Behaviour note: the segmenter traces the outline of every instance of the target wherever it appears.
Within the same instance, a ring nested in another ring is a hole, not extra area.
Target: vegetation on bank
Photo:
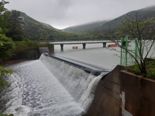
[[[3,6],[8,3],[4,1],[1,1],[0,4],[0,16],[1,14],[0,21],[0,64],[4,63],[4,61],[8,59],[10,56],[11,58],[12,52],[14,49],[14,43],[11,38],[10,38],[5,35],[6,29],[7,31],[6,20],[8,18],[6,18],[8,15],[6,8]],[[11,73],[11,71],[1,66],[0,67],[0,90],[1,92],[3,88],[4,89],[7,85],[7,83],[5,79],[3,78],[7,75]]]
[[[0,91],[2,91],[8,84],[6,80],[4,78],[8,75],[12,73],[12,71],[1,66],[0,67]]]
[[[0,34],[0,62],[2,62],[6,60],[13,55],[13,51],[15,48],[15,44],[12,40],[12,39],[5,36],[5,34]]]
[[[10,115],[6,114],[1,114],[0,112],[0,116],[15,116],[12,114],[8,114]]]
[[[8,69],[3,66],[9,60],[14,60],[27,57],[27,58],[31,58],[36,52],[37,51],[38,53],[38,46],[37,42],[29,41],[31,40],[26,40],[24,36],[22,35],[25,35],[21,32],[22,26],[22,25],[16,23],[13,19],[10,19],[11,13],[10,15],[10,11],[9,11],[4,7],[8,2],[4,1],[0,1],[0,92],[2,92],[8,85],[8,81],[7,83],[6,77],[12,73],[12,71]],[[8,115],[0,113],[0,116],[14,116],[11,114],[12,115]],[[10,21],[12,20],[12,22]]]
[[[132,20],[130,17],[126,17],[126,19],[123,23],[122,26],[117,33],[118,36],[123,37],[127,36],[129,38],[129,42],[130,40],[134,40],[135,42],[135,51],[131,50],[128,46],[128,40],[121,43],[121,46],[118,42],[118,44],[121,48],[122,49],[128,54],[130,55],[135,62],[135,64],[132,68],[134,69],[133,72],[135,71],[135,72],[140,74],[145,77],[149,77],[155,73],[154,71],[155,65],[151,65],[150,62],[152,63],[154,63],[150,61],[148,62],[147,58],[149,58],[149,55],[155,44],[155,32],[154,34],[155,28],[155,18],[144,19],[140,17],[142,16],[138,14],[134,14],[136,15],[133,15]]]
[[[31,41],[34,39],[27,39],[26,32],[25,34],[25,29],[26,28],[22,27],[27,25],[23,18],[21,17],[21,13],[16,11],[8,11],[5,7],[5,5],[9,2],[7,2],[4,0],[0,2],[0,64],[4,64],[7,60],[11,60],[26,59],[33,59],[38,58],[39,54],[38,42],[34,41]],[[33,35],[37,35],[33,32],[32,30],[33,34]]]
[[[21,41],[17,41],[13,42],[15,43],[15,48],[13,52],[15,54],[12,55],[12,59],[16,59],[14,60],[19,59],[28,60],[35,59],[39,58],[40,53],[39,52],[39,46],[38,42],[33,41],[29,40],[23,40]]]
[[[4,35],[0,34],[0,63],[2,63],[8,58],[11,56],[13,48],[14,48],[14,44],[10,38],[8,38]],[[12,73],[12,71],[3,67],[4,66],[0,66],[0,92],[1,92],[7,87],[8,83],[5,78],[6,76]],[[0,116],[14,116],[12,115],[8,115],[0,114]]]
[[[146,78],[155,79],[155,59],[146,59],[146,67],[147,73]],[[141,75],[141,71],[139,69],[138,65],[134,65],[127,67],[127,69],[128,71],[138,75]]]
[[[11,71],[7,69],[2,66],[4,64],[9,60],[24,59],[28,59],[37,58],[39,53],[38,48],[38,44],[37,42],[26,39],[22,31],[22,25],[20,24],[19,23],[20,20],[16,19],[19,15],[19,13],[17,12],[13,14],[5,8],[5,6],[8,2],[4,1],[0,1],[0,90],[6,86],[7,84],[7,83],[4,78],[7,75],[11,73]]]

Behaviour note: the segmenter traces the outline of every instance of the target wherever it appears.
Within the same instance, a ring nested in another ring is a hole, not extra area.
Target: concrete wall
[[[155,80],[148,79],[144,78],[141,77],[125,71],[121,71],[121,91],[124,91],[125,93],[125,106],[126,110],[127,110],[134,116],[155,116]]]
[[[105,77],[103,77],[101,81],[99,83],[96,89],[95,96],[95,97],[89,109],[88,110],[87,114],[84,116],[120,116],[121,110],[121,104],[120,91],[120,87],[119,70],[122,68],[118,66],[110,73]]]
[[[87,114],[84,115],[86,116],[155,116],[155,82],[154,80],[146,79],[141,77],[125,71],[120,71],[124,68],[117,66],[114,70],[105,77],[103,77],[101,81],[99,83],[96,89],[94,100],[88,110]]]

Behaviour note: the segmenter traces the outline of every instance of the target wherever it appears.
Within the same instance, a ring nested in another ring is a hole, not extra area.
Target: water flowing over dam
[[[7,95],[9,100],[6,105],[6,113],[12,113],[16,116],[80,116],[86,112],[88,108],[94,97],[94,91],[97,84],[101,78],[104,74],[104,73],[98,76],[94,76],[93,74],[85,72],[85,71],[69,64],[59,60],[49,57],[42,55],[39,60],[28,61],[26,62],[11,66],[9,67],[15,72],[9,78],[10,86],[8,91],[6,95]]]

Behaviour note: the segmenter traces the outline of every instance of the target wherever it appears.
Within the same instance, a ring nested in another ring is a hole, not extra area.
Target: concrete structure
[[[51,48],[45,47],[39,47],[40,54],[45,53],[49,53],[49,49]],[[51,51],[51,50],[50,49],[50,51]]]
[[[74,44],[82,44],[84,50],[85,48],[86,50],[86,44],[97,44],[102,43],[103,44],[103,48],[104,46],[105,48],[107,43],[111,43],[111,41],[109,40],[106,40],[102,41],[71,41],[57,42],[50,42],[49,44],[50,48],[53,48],[52,51],[49,50],[51,54],[53,52],[54,54],[54,45],[60,45],[61,51],[64,51],[64,45],[68,45],[71,44],[69,45]]]
[[[135,74],[127,72],[128,71],[123,70],[123,67],[119,66],[116,67],[116,68],[107,75],[103,77],[96,88],[95,95],[94,99],[86,114],[83,116],[155,116],[155,109],[154,111],[155,105],[155,92],[154,94],[155,86],[155,80],[150,79],[135,75]]]
[[[102,73],[106,74],[110,71],[109,70],[98,67],[93,65],[82,62],[75,60],[67,58],[61,57],[54,55],[51,56],[51,57],[64,62],[79,68],[83,70],[88,73],[90,73],[97,76],[101,74]]]
[[[130,73],[126,71],[122,71],[120,72],[121,86],[121,92],[122,90],[125,94],[125,109],[131,113],[132,115],[133,116],[155,116],[155,91],[154,93],[155,87],[155,80],[150,79],[145,77],[145,78],[141,76],[138,76],[132,73]]]
[[[87,112],[84,116],[121,116],[121,99],[120,94],[121,92],[120,87],[121,89],[120,83],[119,72],[121,69],[121,67],[116,67],[114,70],[107,75],[101,79],[96,88],[95,95],[94,99]]]

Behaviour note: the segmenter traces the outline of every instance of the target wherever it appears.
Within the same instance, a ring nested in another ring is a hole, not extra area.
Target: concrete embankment
[[[155,105],[155,96],[154,92],[155,88],[155,81],[150,79],[145,78],[128,72],[127,71],[123,71],[123,67],[119,66],[118,65],[115,69],[101,79],[96,88],[95,95],[94,99],[88,110],[86,115],[84,116],[155,116],[155,109],[154,111]]]
[[[102,78],[98,84],[98,85],[95,92],[95,96],[93,101],[86,115],[84,116],[120,116],[121,109],[120,105],[121,106],[120,89],[120,83],[119,74],[119,70],[122,68],[118,66],[111,72],[106,76]]]

